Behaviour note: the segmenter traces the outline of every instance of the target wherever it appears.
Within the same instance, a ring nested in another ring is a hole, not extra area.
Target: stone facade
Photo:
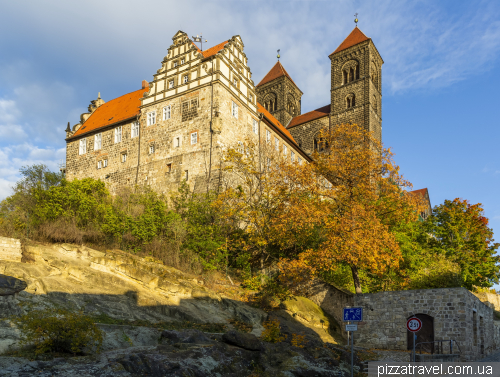
[[[0,260],[6,260],[18,262],[21,262],[22,256],[22,248],[21,243],[19,239],[15,239],[3,237],[0,237]]]
[[[107,182],[113,194],[121,186],[147,185],[156,191],[165,193],[176,189],[184,179],[193,190],[202,191],[207,188],[207,184],[217,182],[221,154],[225,149],[250,140],[260,145],[260,140],[277,139],[281,148],[295,153],[296,160],[311,161],[299,147],[285,128],[267,111],[259,110],[255,88],[241,38],[236,36],[202,53],[184,33],[179,31],[173,38],[173,42],[152,82],[143,86],[144,93],[135,116],[130,116],[122,121],[83,132],[85,125],[93,122],[113,105],[111,101],[106,104],[99,98],[94,107],[89,107],[90,115],[82,115],[81,124],[67,130],[67,150],[66,175],[68,179],[91,177]],[[87,148],[83,154],[80,146],[82,139]],[[133,128],[138,125],[139,130],[133,135]],[[120,139],[115,137],[119,128]],[[110,119],[103,119],[104,123]]]

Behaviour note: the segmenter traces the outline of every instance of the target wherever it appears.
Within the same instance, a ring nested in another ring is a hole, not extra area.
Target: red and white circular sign
[[[417,332],[422,328],[422,324],[421,320],[415,317],[411,317],[413,318],[409,318],[407,322],[407,329],[412,332]]]

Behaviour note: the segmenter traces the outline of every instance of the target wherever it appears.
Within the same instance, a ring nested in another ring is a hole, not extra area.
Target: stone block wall
[[[319,137],[320,131],[324,129],[328,131],[329,125],[329,118],[330,117],[326,116],[321,118],[310,121],[293,127],[289,129],[290,132],[294,138],[299,144],[306,153],[312,154],[314,150],[314,141],[315,137]]]
[[[442,340],[453,339],[457,341],[461,350],[460,354],[462,359],[469,361],[478,359],[494,352],[498,348],[493,335],[498,327],[494,327],[493,309],[483,303],[469,291],[464,288],[445,288],[447,289],[415,290],[356,295],[353,300],[354,306],[360,306],[364,308],[364,321],[359,323],[354,342],[367,347],[390,349],[407,349],[407,337],[406,322],[409,317],[418,314],[425,314],[433,317],[434,325],[434,340]]]
[[[0,237],[0,260],[6,260],[10,261],[21,262],[22,256],[22,250],[21,243],[19,239],[8,238],[4,237]]]

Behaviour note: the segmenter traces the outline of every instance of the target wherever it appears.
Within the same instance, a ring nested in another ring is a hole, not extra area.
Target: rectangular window
[[[79,154],[82,155],[86,153],[86,138],[82,139],[81,139],[79,143]]]
[[[178,148],[179,146],[180,148],[180,137],[175,137],[174,140],[174,147]]]
[[[178,66],[178,62],[176,60],[173,64],[173,66],[174,68]]]
[[[251,93],[249,96],[249,101],[253,103],[253,96]]]
[[[108,160],[106,159],[104,160],[103,161],[103,167],[107,167],[108,165]]]
[[[182,59],[181,62],[181,64],[184,64],[185,63],[185,59]]]
[[[94,150],[100,150],[102,147],[102,134],[100,133],[95,135],[94,146]]]
[[[187,182],[189,177],[188,170],[185,170],[185,179]]]
[[[197,136],[197,132],[193,132],[192,134],[191,132],[191,145],[197,144],[198,140]]]
[[[302,160],[299,156],[298,158],[298,161],[299,165],[302,165]]]
[[[131,138],[133,138],[139,136],[139,122],[133,122],[131,126]]]
[[[233,117],[238,118],[238,105],[234,102],[232,102],[232,113]]]
[[[234,78],[233,80],[233,84],[236,88],[238,86],[238,82],[237,78]]]
[[[254,119],[252,119],[253,121],[253,132],[256,134],[258,134],[258,121]]]
[[[168,84],[169,89],[172,89],[174,86],[174,80],[170,80]]]
[[[127,154],[125,153],[124,152],[121,156],[121,159],[122,163],[126,162],[127,158]]]
[[[168,164],[167,165],[167,169],[166,171],[167,173],[171,173],[172,169],[172,164],[170,163]]]
[[[276,151],[279,151],[279,139],[275,137],[275,147]]]
[[[183,79],[183,82],[186,83],[190,80],[189,79],[188,75],[185,75]]]
[[[271,159],[269,158],[267,158],[267,168],[269,169],[271,165]]]
[[[97,165],[97,169],[101,169],[102,167],[102,161],[98,161]]]
[[[242,154],[244,153],[244,149],[243,142],[239,141],[238,142],[238,152]]]
[[[147,114],[147,125],[150,126],[155,124],[156,122],[156,112],[154,111]]]
[[[171,106],[169,105],[163,108],[163,120],[167,120],[171,118]]]
[[[115,127],[114,135],[114,139],[115,143],[118,143],[122,141],[122,127],[120,126],[116,128]]]
[[[271,132],[268,130],[266,130],[266,141],[269,142],[271,141]]]
[[[283,153],[286,157],[287,153],[287,147],[285,144],[283,147]]]
[[[154,145],[150,145],[149,148],[149,154],[150,154],[154,153],[155,149]]]
[[[294,162],[295,160],[295,154],[292,150],[291,152],[291,161]]]

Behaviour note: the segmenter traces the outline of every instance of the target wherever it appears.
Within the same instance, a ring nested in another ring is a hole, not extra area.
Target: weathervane
[[[279,62],[280,56],[280,49],[277,50],[277,56]]]
[[[196,36],[197,37],[192,37],[194,42],[198,42],[201,43],[201,51],[203,51],[203,46],[202,48],[203,43],[203,39],[202,35]],[[206,42],[207,42],[206,38],[205,41]]]
[[[356,28],[357,26],[358,20],[357,15],[358,17],[358,13],[355,14],[355,18],[354,22],[356,23]]]

